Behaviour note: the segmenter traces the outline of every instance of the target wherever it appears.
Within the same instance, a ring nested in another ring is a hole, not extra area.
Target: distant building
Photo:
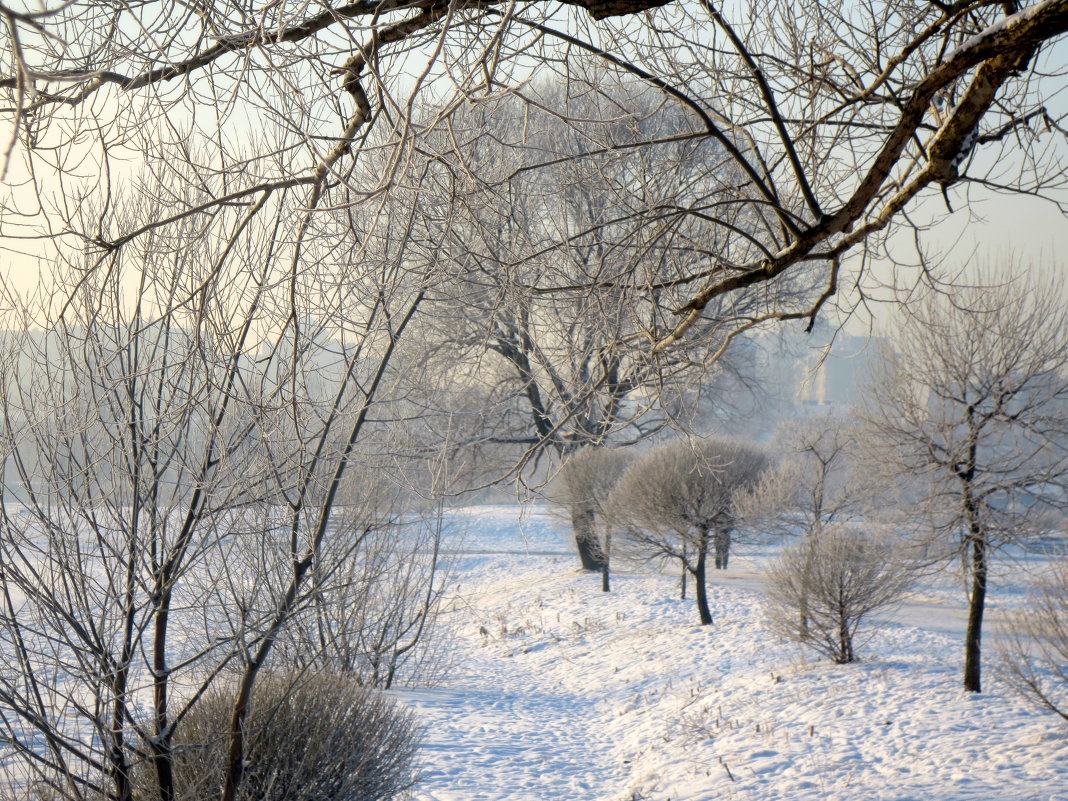
[[[830,411],[829,407],[844,409],[855,405],[862,395],[865,379],[869,375],[877,347],[877,342],[874,338],[847,334],[839,332],[828,347],[826,343],[813,350],[801,361],[802,378],[797,388],[796,400],[801,410],[811,410]]]

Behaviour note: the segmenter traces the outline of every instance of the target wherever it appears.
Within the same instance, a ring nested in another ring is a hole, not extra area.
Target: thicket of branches
[[[782,635],[805,644],[839,664],[851,663],[857,659],[858,638],[863,624],[872,613],[899,603],[916,577],[897,542],[843,525],[828,525],[787,548],[768,569],[766,574],[767,610],[772,627]]]
[[[1002,636],[1003,677],[1027,699],[1039,707],[1060,716],[1068,723],[1068,562],[1060,561],[1049,576],[1039,582],[1032,592],[1029,605],[1011,618],[1010,625]]]
[[[1068,28],[1068,0],[994,4],[980,0],[847,6],[822,0],[733,4],[639,0],[443,4],[429,0],[146,6],[76,0],[27,13],[0,4],[0,91],[10,134],[2,154],[8,182],[0,233],[50,260],[59,251],[85,250],[85,270],[106,270],[116,254],[162,234],[179,254],[204,237],[218,244],[219,272],[235,254],[221,245],[283,224],[289,244],[272,255],[296,283],[320,255],[344,246],[331,219],[355,216],[395,253],[433,245],[447,251],[451,272],[434,289],[460,306],[441,315],[445,338],[466,348],[457,360],[482,408],[462,414],[462,439],[523,449],[504,472],[550,449],[558,457],[635,423],[641,436],[665,418],[640,415],[653,406],[670,417],[680,393],[670,377],[703,369],[737,333],[770,320],[814,318],[851,275],[849,305],[861,301],[869,255],[895,260],[886,244],[899,227],[912,227],[920,238],[935,207],[966,203],[971,186],[1057,199],[1064,184],[1063,126],[1048,100],[1060,90],[1064,69],[1049,52]],[[151,202],[137,215],[118,214],[127,193]],[[923,262],[922,252],[898,260]]]
[[[0,2],[0,112],[6,125],[0,163],[9,187],[0,198],[0,236],[45,265],[39,294],[27,300],[8,287],[5,325],[24,334],[6,346],[3,372],[5,502],[3,510],[3,691],[11,740],[43,779],[67,794],[129,799],[131,762],[149,759],[163,800],[173,798],[172,737],[183,716],[223,670],[238,673],[221,799],[235,801],[242,785],[247,720],[257,678],[287,625],[331,585],[322,558],[350,463],[388,448],[381,428],[434,414],[410,439],[427,455],[449,438],[523,447],[512,467],[519,471],[546,445],[562,454],[630,427],[660,424],[680,396],[671,380],[715,361],[735,334],[770,320],[813,319],[842,286],[847,257],[861,273],[901,226],[921,233],[927,221],[910,215],[925,200],[966,203],[969,185],[1057,200],[1066,178],[1062,125],[1050,104],[1066,74],[1049,50],[1068,30],[1068,1],[845,4],[816,0],[716,4],[657,0],[532,0],[510,5],[434,0],[162,4],[75,0],[28,11]],[[435,360],[455,363],[455,398],[442,404],[395,362],[411,331],[444,333]],[[966,538],[976,577],[966,683],[975,690],[988,535],[972,527]],[[351,549],[370,543],[371,528],[355,526]],[[465,395],[481,405],[453,415]],[[506,421],[488,435],[482,421]]]
[[[509,93],[532,114],[542,109],[580,130],[583,111],[530,91],[530,76],[563,75],[584,93],[604,80],[640,82],[664,102],[651,112],[640,97],[619,101],[618,118],[646,118],[640,130],[608,132],[608,141],[576,135],[560,149],[532,157],[529,171],[570,162],[580,175],[638,152],[706,144],[722,155],[721,190],[680,200],[652,195],[635,207],[620,206],[617,220],[642,219],[675,253],[699,253],[677,278],[637,272],[620,287],[657,304],[665,288],[664,313],[643,333],[653,351],[664,352],[729,298],[764,284],[766,303],[735,324],[814,313],[839,288],[843,256],[879,253],[892,227],[913,225],[904,213],[944,191],[947,205],[967,203],[969,183],[1002,192],[1026,192],[1056,200],[1064,181],[1063,127],[1051,99],[1062,87],[1064,66],[1050,50],[1068,29],[1067,0],[995,3],[977,0],[846,5],[822,0],[717,5],[707,2],[569,0],[565,7],[539,0],[504,6],[426,0],[241,4],[147,6],[77,0],[26,13],[4,4],[0,82],[10,134],[4,153],[11,178],[24,182],[17,215],[5,215],[4,235],[37,232],[86,243],[97,255],[124,246],[181,216],[210,228],[232,225],[218,211],[238,202],[256,206],[273,196],[294,196],[300,209],[333,208],[339,182],[356,192],[348,202],[371,204],[401,185],[412,142],[435,130],[449,136],[457,110]],[[148,156],[159,180],[146,185],[151,193],[188,169],[199,177],[194,192],[175,191],[152,217],[115,223],[105,197],[125,177],[119,162]],[[811,293],[782,302],[777,290],[786,279],[815,265],[821,280]],[[564,249],[597,238],[600,221],[577,221],[556,243]],[[75,196],[99,199],[100,223],[76,224],[70,214]],[[353,170],[368,152],[384,152],[383,170]],[[274,133],[257,146],[240,145],[249,129]],[[740,249],[704,249],[702,242],[740,242]],[[460,167],[476,183],[482,166]],[[591,65],[572,68],[580,54]],[[682,117],[684,125],[656,123]]]
[[[0,408],[3,420],[0,594],[0,693],[6,742],[19,761],[13,781],[35,783],[69,799],[131,799],[135,769],[152,776],[152,798],[174,799],[176,743],[184,721],[222,681],[231,691],[222,729],[226,756],[214,794],[220,798],[240,798],[254,694],[260,672],[286,655],[276,644],[334,588],[386,558],[379,538],[389,534],[388,515],[400,512],[348,481],[349,465],[371,466],[391,442],[376,416],[401,389],[395,344],[422,304],[432,264],[392,253],[384,217],[375,232],[359,232],[353,216],[316,220],[315,270],[286,275],[273,256],[291,245],[280,231],[288,209],[277,207],[275,230],[247,229],[231,243],[158,233],[131,249],[114,252],[106,270],[87,269],[76,253],[34,297],[6,294],[13,315],[0,366]],[[380,623],[389,655],[380,681],[386,684],[432,612],[441,583],[412,575],[418,590],[378,576],[375,603],[364,603],[365,613],[399,617],[397,624]],[[333,632],[326,630],[302,652],[303,665],[327,658]],[[359,520],[346,527],[344,510]]]

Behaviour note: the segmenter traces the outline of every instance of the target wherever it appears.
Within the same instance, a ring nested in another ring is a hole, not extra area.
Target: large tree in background
[[[651,354],[649,335],[664,315],[661,305],[625,287],[638,274],[650,281],[685,277],[707,253],[740,255],[752,247],[744,237],[703,240],[715,231],[697,227],[683,233],[684,220],[652,225],[640,212],[667,202],[700,204],[725,195],[736,180],[714,142],[683,140],[575,162],[565,156],[577,148],[610,148],[613,142],[676,137],[691,130],[683,113],[663,114],[661,97],[639,84],[589,83],[576,74],[571,82],[530,88],[539,108],[526,108],[517,96],[507,95],[454,114],[446,134],[426,137],[434,159],[420,190],[442,207],[439,242],[449,266],[448,280],[442,282],[437,338],[450,346],[452,360],[479,366],[468,371],[491,389],[495,405],[509,405],[514,413],[500,415],[474,439],[513,445],[531,457],[547,450],[559,461],[584,448],[644,439],[680,417],[700,381],[706,398],[722,390],[731,375],[726,358],[708,370],[707,364],[742,315],[741,300],[702,325],[702,334],[664,354]],[[587,510],[572,504],[572,523],[583,568],[602,569],[606,558]],[[557,165],[537,166],[551,154],[562,154]],[[739,217],[733,227],[743,232],[750,224]],[[561,113],[583,124],[564,124]]]
[[[890,478],[906,482],[950,554],[959,554],[967,577],[969,602],[963,678],[966,691],[981,691],[981,639],[991,557],[995,549],[1041,531],[1043,512],[1064,505],[1068,488],[1068,313],[1060,299],[1060,284],[1017,278],[998,285],[970,287],[951,298],[934,292],[906,311],[894,333],[883,373],[873,382],[863,415],[865,432],[877,468]]]

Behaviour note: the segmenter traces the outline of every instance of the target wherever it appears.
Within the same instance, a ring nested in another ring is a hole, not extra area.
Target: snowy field
[[[1068,724],[1030,709],[996,679],[995,636],[986,637],[985,693],[975,697],[960,690],[963,593],[950,577],[923,589],[861,649],[862,663],[838,667],[782,642],[763,624],[759,587],[759,559],[740,554],[732,568],[711,577],[712,627],[698,627],[693,602],[677,600],[677,577],[637,571],[615,574],[612,594],[600,593],[600,577],[578,573],[563,527],[546,512],[504,507],[482,507],[454,512],[457,582],[446,624],[454,628],[453,671],[439,688],[397,691],[418,713],[426,731],[417,801],[678,801],[847,799],[851,801],[1068,801]],[[1002,572],[991,597],[992,617],[1021,601],[1026,575]]]

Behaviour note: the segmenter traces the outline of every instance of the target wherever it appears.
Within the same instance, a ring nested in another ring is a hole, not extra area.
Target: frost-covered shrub
[[[772,627],[785,637],[801,642],[840,664],[855,662],[859,627],[872,612],[898,603],[911,585],[914,575],[909,565],[889,542],[852,528],[831,526],[809,535],[796,545],[785,550],[768,568],[766,586],[767,598],[766,609]]]
[[[1068,559],[1060,563],[1049,578],[1039,582],[1031,595],[1030,603],[1024,611],[1014,616],[1002,643],[1004,678],[1027,699],[1038,706],[1056,714],[1068,722]]]
[[[624,472],[608,501],[610,516],[627,551],[638,558],[671,560],[681,565],[684,577],[688,572],[693,578],[700,621],[704,626],[712,622],[705,586],[707,564],[710,560],[717,568],[726,568],[733,531],[741,521],[736,502],[740,495],[750,492],[768,467],[768,457],[760,448],[748,443],[724,438],[670,440],[641,455]]]
[[[248,723],[244,773],[238,797],[241,801],[381,801],[398,797],[414,784],[413,762],[417,746],[417,730],[411,715],[376,691],[359,687],[349,674],[325,673],[302,675],[266,674],[257,681]],[[233,708],[233,693],[216,690],[202,698],[179,725],[175,738],[174,780],[180,801],[205,801],[218,797],[228,760],[227,733]],[[148,801],[156,790],[151,765],[143,765],[134,785],[142,790],[137,801]]]

